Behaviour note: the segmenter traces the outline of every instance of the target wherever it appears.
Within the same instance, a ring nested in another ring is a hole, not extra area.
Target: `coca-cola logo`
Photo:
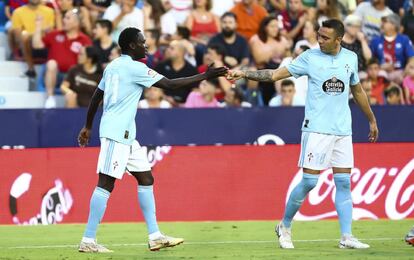
[[[351,173],[351,186],[353,203],[354,207],[353,212],[353,219],[357,220],[365,218],[372,219],[378,219],[378,215],[385,215],[390,219],[397,220],[409,217],[413,217],[414,209],[414,158],[401,168],[393,167],[389,168],[383,167],[373,167],[362,173],[359,168],[354,168]],[[326,170],[320,174],[317,186],[309,193],[300,210],[295,216],[295,220],[317,220],[327,218],[335,217],[337,214],[334,207],[335,192],[336,190],[332,175],[332,170]],[[292,190],[300,181],[302,177],[302,170],[299,170],[291,182],[287,193],[286,200],[287,201]],[[312,206],[312,210],[306,210],[306,206]]]
[[[69,190],[64,188],[61,179],[55,179],[55,186],[49,189],[42,198],[39,213],[27,220],[21,221],[18,216],[18,199],[25,193],[29,191],[32,177],[32,174],[28,173],[23,173],[16,178],[11,187],[9,199],[9,207],[12,218],[14,224],[22,225],[55,224],[63,221],[64,215],[68,214],[73,204],[73,199]]]
[[[332,78],[324,82],[322,86],[323,91],[329,95],[338,95],[344,92],[345,88],[345,84],[339,79],[335,77],[332,77]]]

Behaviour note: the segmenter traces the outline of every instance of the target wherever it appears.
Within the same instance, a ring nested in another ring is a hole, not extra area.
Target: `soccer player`
[[[144,36],[138,28],[128,27],[121,32],[118,43],[121,49],[122,55],[110,63],[106,68],[103,76],[93,96],[88,109],[86,123],[79,133],[78,141],[80,146],[86,146],[90,137],[93,120],[99,105],[103,99],[103,112],[100,125],[100,131],[101,147],[98,162],[97,171],[99,175],[98,183],[91,197],[89,217],[85,232],[79,247],[79,252],[91,252],[106,253],[112,251],[96,243],[96,234],[98,225],[102,219],[106,208],[107,202],[114,187],[115,179],[121,179],[126,170],[138,180],[138,199],[147,226],[149,237],[148,247],[152,251],[167,247],[171,247],[183,243],[184,239],[170,237],[161,233],[157,224],[153,188],[154,179],[152,175],[150,166],[145,151],[135,139],[136,135],[135,119],[138,102],[144,89],[153,86],[164,89],[176,89],[216,77],[225,75],[228,69],[224,67],[214,68],[210,66],[205,73],[184,78],[170,79],[164,77],[137,60],[144,58],[147,52]]]
[[[273,70],[243,71],[229,71],[228,79],[237,79],[244,78],[259,81],[275,81],[292,76],[296,78],[307,74],[309,85],[305,108],[305,116],[302,128],[301,151],[299,159],[299,167],[303,168],[303,177],[301,181],[293,190],[288,200],[283,219],[275,228],[281,248],[294,248],[291,238],[291,224],[292,220],[308,193],[316,186],[321,170],[332,167],[336,189],[335,206],[338,214],[341,232],[340,248],[368,248],[369,245],[362,243],[352,236],[351,230],[352,216],[352,202],[350,186],[350,175],[353,164],[353,155],[351,130],[351,114],[348,102],[349,91],[351,91],[356,102],[360,107],[368,119],[370,128],[369,141],[374,143],[379,135],[375,117],[369,105],[367,97],[361,86],[358,76],[358,66],[357,55],[353,52],[341,47],[340,43],[344,34],[344,27],[341,21],[332,19],[323,22],[321,27],[318,31],[318,41],[321,49],[310,49],[301,54],[290,65]]]

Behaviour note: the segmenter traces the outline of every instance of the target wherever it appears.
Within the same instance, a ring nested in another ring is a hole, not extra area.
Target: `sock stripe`
[[[304,134],[302,145],[302,152],[300,160],[300,166],[303,166],[304,159],[306,151],[306,147],[308,142],[309,134],[310,133],[306,132]]]
[[[115,141],[111,140],[110,141],[108,148],[106,160],[104,168],[104,173],[109,173],[110,171],[110,165],[112,160],[112,156],[114,148],[114,142]]]

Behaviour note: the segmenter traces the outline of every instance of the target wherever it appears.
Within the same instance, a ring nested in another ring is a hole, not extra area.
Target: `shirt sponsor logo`
[[[345,84],[340,80],[335,77],[332,77],[332,79],[330,79],[324,82],[322,86],[323,90],[326,94],[335,96],[343,93],[345,88]]]

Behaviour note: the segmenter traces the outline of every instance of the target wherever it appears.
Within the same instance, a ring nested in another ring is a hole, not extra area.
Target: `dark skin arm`
[[[228,69],[224,67],[214,68],[212,63],[205,73],[183,78],[179,78],[171,80],[165,77],[153,85],[156,87],[164,89],[177,89],[183,87],[190,86],[194,83],[200,82],[203,80],[223,76],[227,74]],[[97,88],[92,98],[88,108],[86,123],[84,127],[81,130],[78,136],[78,142],[81,147],[85,147],[88,143],[90,136],[94,118],[99,105],[103,99],[104,91]]]
[[[100,103],[103,99],[104,93],[105,92],[98,88],[95,91],[88,108],[86,123],[84,127],[81,130],[78,136],[78,142],[81,147],[85,147],[88,143],[90,136],[94,118]]]
[[[211,64],[205,73],[195,75],[190,77],[186,77],[174,79],[163,78],[154,84],[154,86],[162,89],[169,90],[173,90],[184,87],[187,87],[204,80],[218,77],[226,75],[228,69],[224,67],[215,68],[214,69],[213,64]]]

